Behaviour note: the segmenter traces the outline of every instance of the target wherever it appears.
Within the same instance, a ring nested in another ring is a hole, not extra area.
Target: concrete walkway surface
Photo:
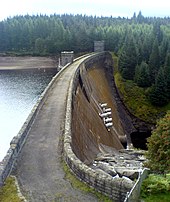
[[[62,72],[53,85],[51,89],[45,102],[37,115],[35,120],[32,126],[25,144],[19,156],[16,171],[16,175],[23,194],[30,202],[59,202],[57,201],[66,202],[73,202],[98,201],[96,197],[90,194],[85,193],[79,190],[75,190],[70,183],[70,182],[65,179],[65,174],[62,168],[61,161],[62,152],[62,148],[61,144],[65,115],[66,101],[69,84],[72,77],[79,64],[84,59],[80,59],[72,64]]]

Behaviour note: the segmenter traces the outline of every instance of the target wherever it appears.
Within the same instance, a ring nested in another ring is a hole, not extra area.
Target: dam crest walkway
[[[65,115],[67,95],[70,82],[73,77],[75,72],[79,65],[84,59],[90,56],[86,56],[79,59],[71,64],[60,73],[55,82],[52,86],[46,98],[44,103],[36,116],[25,143],[18,158],[17,163],[15,174],[17,178],[22,192],[28,201],[33,202],[41,202],[64,201],[75,202],[82,201],[80,202],[91,201],[95,202],[99,200],[93,195],[85,193],[72,187],[71,183],[65,178],[65,172],[63,171],[62,158],[62,140],[63,130]]]

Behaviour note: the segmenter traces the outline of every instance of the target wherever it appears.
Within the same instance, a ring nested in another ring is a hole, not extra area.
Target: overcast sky
[[[119,17],[117,16],[126,17],[132,17],[134,12],[138,13],[141,9],[143,16],[152,16],[161,17],[170,16],[170,0],[0,0],[1,3],[0,8],[0,20],[6,19],[8,17],[13,17],[14,15],[37,14],[46,14],[48,15],[56,13],[57,14],[65,14],[63,13],[72,14],[81,14],[103,16],[108,16]]]

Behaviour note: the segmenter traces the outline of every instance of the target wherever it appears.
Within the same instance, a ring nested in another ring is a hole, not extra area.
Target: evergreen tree
[[[145,20],[144,16],[143,16],[141,11],[139,11],[139,13],[137,17],[137,22],[140,23],[144,23],[144,18]]]
[[[156,129],[153,132],[152,130],[152,135],[148,139],[147,147],[148,147],[147,157],[149,161],[148,160],[148,165],[151,169],[151,170],[155,171],[159,173],[163,173],[164,174],[170,172],[170,111],[168,111],[165,117],[159,120],[157,123]]]
[[[164,69],[165,78],[167,87],[167,95],[170,100],[170,53],[168,53],[166,57]]]
[[[165,62],[165,60],[167,53],[169,45],[169,41],[167,37],[165,36],[162,41],[159,49],[160,57],[160,65],[163,66]]]
[[[154,24],[153,25],[153,33],[155,38],[157,38],[159,45],[162,40],[162,36],[163,37],[162,31],[160,27],[161,24],[159,20],[155,20]]]
[[[108,26],[110,27],[107,27],[104,38],[105,44],[105,46],[106,50],[110,50],[108,51],[114,50],[114,52],[115,52],[119,51],[117,50],[119,42],[119,34],[116,29],[112,26]]]
[[[45,52],[45,46],[44,39],[40,38],[37,38],[35,42],[35,52],[39,54],[44,54]]]
[[[125,43],[123,46],[122,50],[120,54],[119,61],[119,69],[124,79],[126,79],[133,80],[135,72],[135,68],[137,64],[137,50],[134,41],[134,39],[131,33],[129,33],[126,38]]]
[[[149,34],[145,34],[143,41],[142,47],[141,50],[142,50],[141,53],[143,61],[147,61],[145,62],[149,63],[149,59],[152,51],[153,41],[153,35],[148,33]]]
[[[138,86],[142,87],[146,87],[150,86],[150,77],[148,64],[145,62],[143,60],[141,64],[136,66],[135,73],[135,77],[134,79]]]
[[[7,38],[6,33],[7,35],[5,28],[6,27],[4,22],[0,22],[0,51],[2,51],[6,50],[8,45]]]
[[[156,76],[159,70],[160,66],[160,62],[159,49],[158,42],[157,38],[156,38],[153,44],[152,50],[149,60],[149,66],[150,72],[151,82],[154,83],[155,79]]]
[[[158,106],[162,106],[166,104],[167,104],[168,100],[167,93],[167,85],[164,72],[163,68],[161,67],[156,78],[156,81],[152,88],[152,90],[149,96],[150,98],[151,103]]]
[[[131,19],[133,23],[137,23],[137,19],[136,14],[134,11],[133,17]]]

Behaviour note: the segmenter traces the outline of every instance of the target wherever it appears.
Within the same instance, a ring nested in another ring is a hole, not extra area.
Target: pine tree
[[[149,66],[150,72],[151,82],[154,83],[155,79],[156,76],[159,70],[160,66],[160,62],[159,47],[158,42],[157,38],[156,38],[153,44],[152,50],[149,60]]]
[[[167,85],[164,72],[164,69],[161,67],[156,78],[156,81],[149,96],[150,98],[151,103],[158,106],[162,106],[166,104],[167,104],[168,100],[167,93]]]
[[[125,40],[125,44],[123,46],[119,59],[119,69],[124,79],[126,79],[133,80],[135,72],[135,68],[137,64],[137,50],[134,41],[134,37],[133,39],[132,33],[129,33],[126,38]]]
[[[137,17],[137,22],[140,23],[144,23],[145,18],[143,17],[145,16],[143,16],[141,11],[139,11],[139,13]]]
[[[148,139],[147,147],[148,147],[147,157],[149,161],[148,160],[148,165],[151,169],[152,170],[157,172],[160,173],[160,172],[164,174],[170,172],[170,111],[168,111],[165,117],[159,120],[157,123],[156,129],[153,132],[152,130],[152,135]]]
[[[141,64],[136,66],[135,73],[135,77],[134,79],[138,86],[143,87],[149,87],[150,85],[150,77],[148,65],[146,62],[142,61],[142,63]]]
[[[45,52],[45,48],[44,39],[40,38],[37,38],[35,42],[35,52],[39,54],[41,54]]]
[[[160,64],[161,66],[164,65],[166,56],[167,54],[169,43],[169,39],[166,37],[164,37],[162,41],[159,49],[160,55]]]
[[[137,19],[136,14],[134,11],[133,17],[131,19],[133,23],[137,23]]]
[[[142,47],[142,56],[143,60],[147,62],[148,64],[149,60],[151,54],[153,42],[153,35],[149,34],[148,34],[146,35],[145,35]]]
[[[162,40],[163,36],[162,31],[160,26],[161,24],[159,20],[156,20],[153,25],[153,33],[155,38],[157,38],[159,45]]]
[[[167,95],[170,100],[170,53],[168,53],[166,57],[164,68],[165,77],[167,88]]]

